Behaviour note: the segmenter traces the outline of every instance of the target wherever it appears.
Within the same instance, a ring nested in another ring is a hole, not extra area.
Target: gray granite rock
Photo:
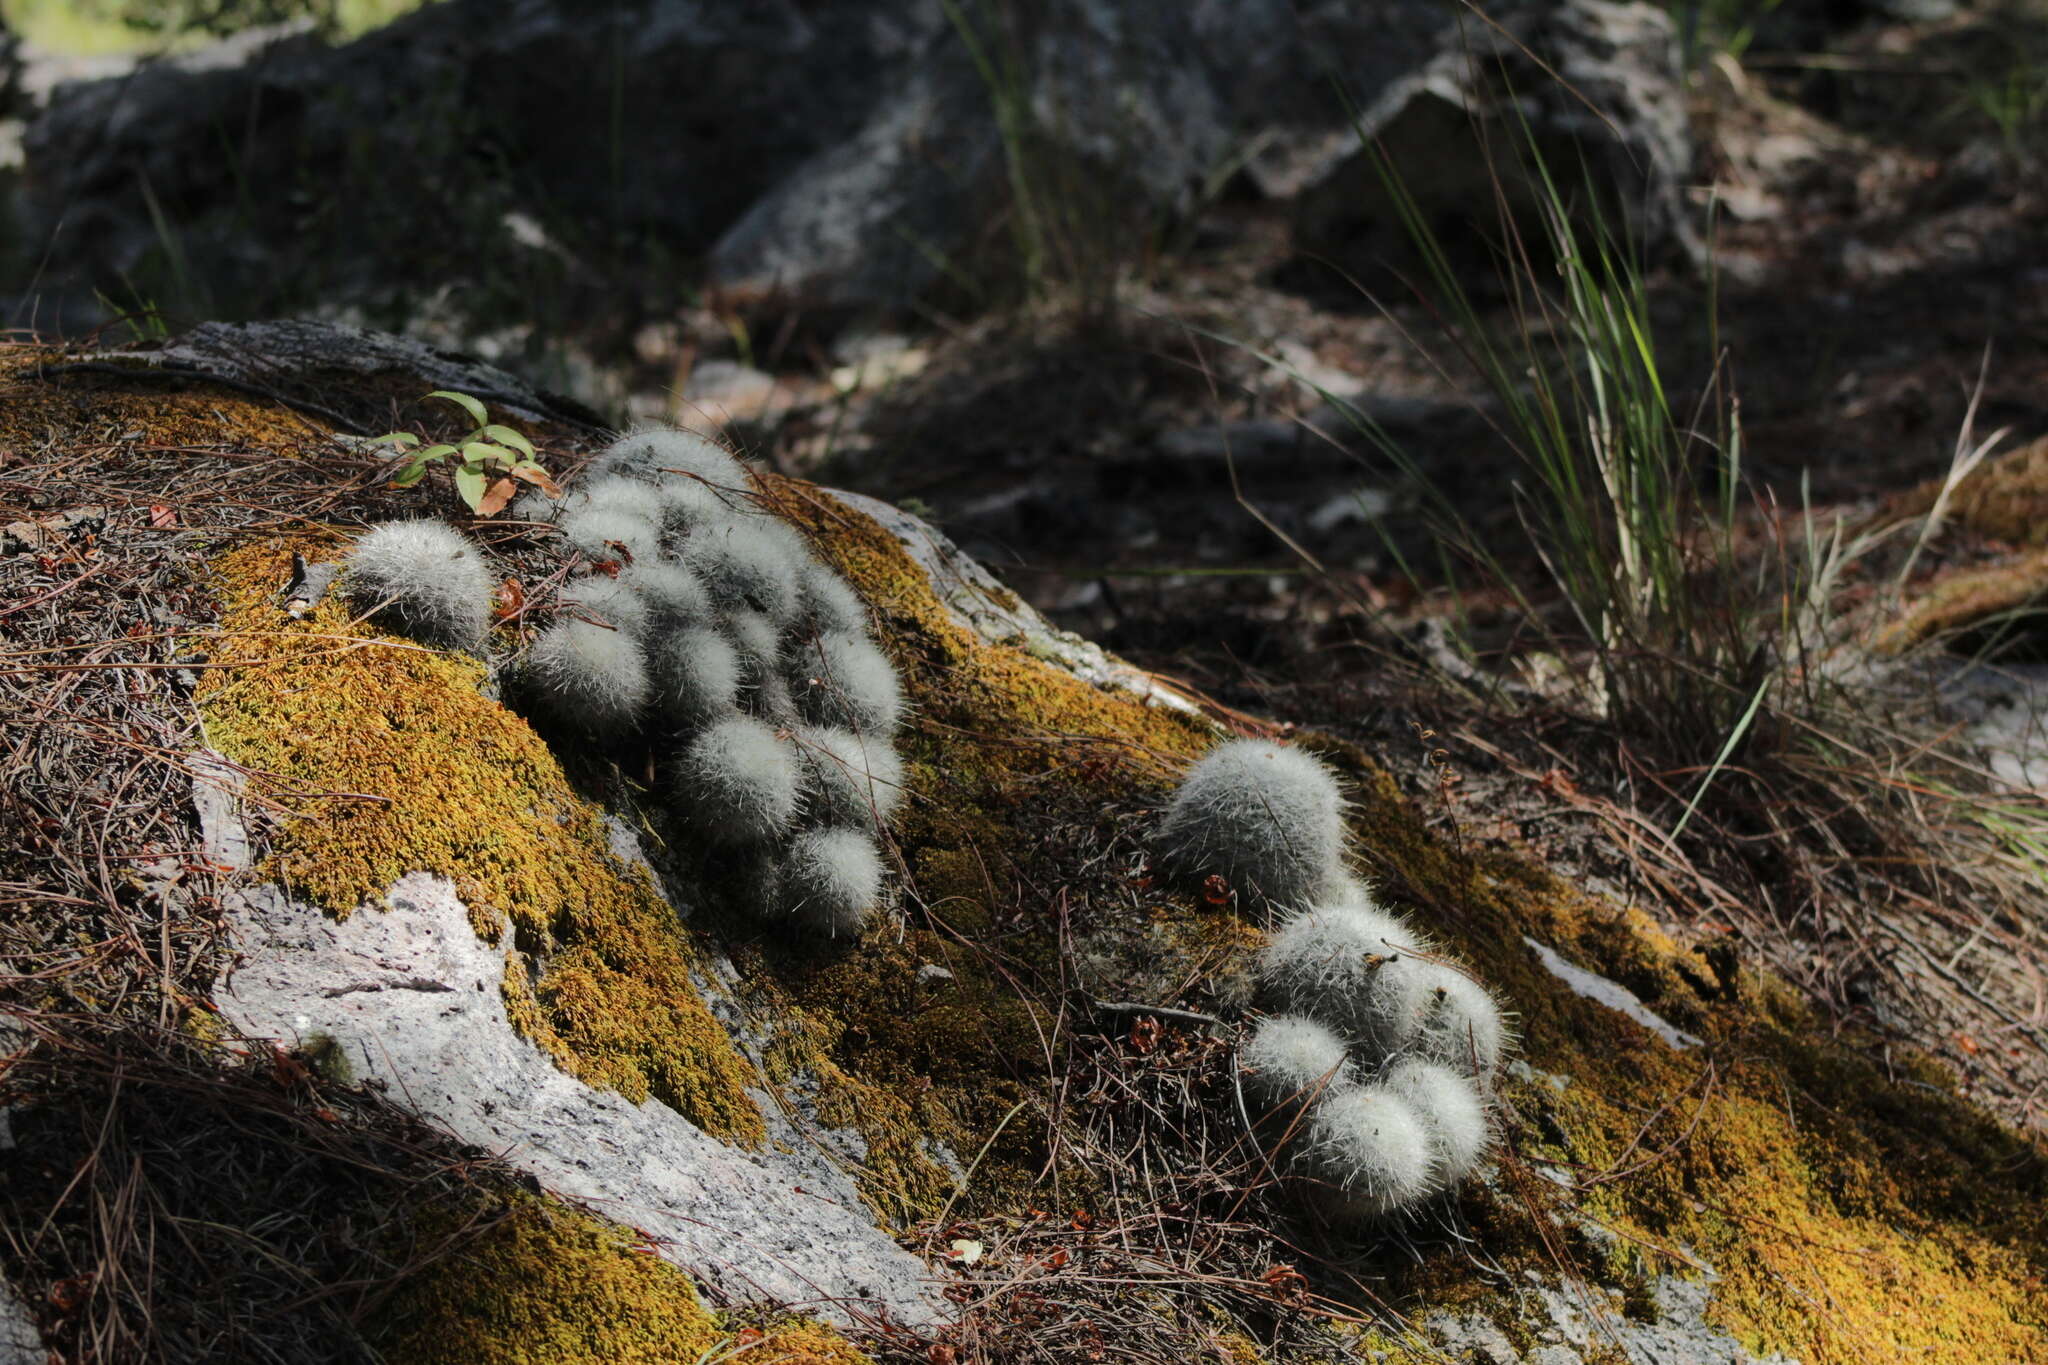
[[[10,1283],[0,1277],[0,1365],[46,1365],[49,1357],[26,1305]]]
[[[339,48],[302,31],[269,31],[57,89],[25,134],[32,236],[46,242],[45,288],[127,292],[147,257],[167,257],[222,296],[278,306],[299,294],[383,311],[452,282],[595,278],[584,262],[622,242],[658,244],[663,264],[704,257],[710,285],[740,297],[782,295],[808,308],[898,308],[941,279],[981,289],[1032,240],[1054,272],[1114,264],[1241,171],[1261,194],[1305,202],[1304,232],[1345,235],[1357,225],[1336,208],[1357,196],[1360,136],[1435,127],[1438,106],[1494,116],[1503,101],[1473,70],[1520,60],[1518,97],[1542,132],[1593,146],[1596,161],[1663,191],[1684,166],[1684,114],[1670,62],[1671,28],[1654,6],[1589,0],[1496,0],[1464,23],[1435,0],[1315,0],[1027,0],[947,9],[934,0],[849,0],[831,5],[660,0],[598,13],[571,0],[446,0]],[[1571,98],[1540,89],[1524,47],[1574,85]],[[1476,194],[1472,156],[1439,154],[1451,184]]]

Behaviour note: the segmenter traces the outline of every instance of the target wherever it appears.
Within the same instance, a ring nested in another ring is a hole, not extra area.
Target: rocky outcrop
[[[857,1314],[928,1326],[943,1308],[922,1264],[872,1225],[850,1176],[832,1162],[820,1138],[783,1119],[772,1123],[765,1146],[751,1152],[711,1138],[657,1099],[632,1102],[568,1076],[512,1026],[502,991],[509,941],[487,944],[471,932],[469,911],[444,880],[417,873],[401,879],[383,895],[384,906],[340,921],[273,888],[238,897],[229,921],[241,960],[219,1002],[225,1017],[244,1034],[304,1048],[313,1039],[347,1057],[354,1077],[402,1092],[427,1117],[468,1145],[513,1153],[514,1164],[560,1194],[600,1208],[656,1238],[665,1254],[731,1300],[803,1303],[845,1322]],[[778,1114],[765,1092],[754,1097],[766,1117]],[[836,1136],[858,1156],[862,1144],[855,1133]],[[717,964],[728,990],[733,982],[731,964]]]
[[[1484,291],[1497,273],[1498,194],[1530,240],[1542,240],[1543,178],[1552,177],[1585,232],[1597,208],[1614,240],[1668,241],[1697,254],[1702,245],[1680,192],[1693,159],[1675,27],[1663,9],[1606,0],[1573,0],[1507,11],[1496,24],[1468,16],[1452,43],[1369,99],[1357,122],[1378,144],[1422,218],[1440,237],[1459,280]],[[1392,265],[1415,279],[1429,279],[1375,158],[1339,135],[1325,141],[1320,158],[1295,167],[1289,179],[1300,186],[1295,239],[1302,250],[1341,265],[1355,278],[1378,282]]]
[[[309,298],[389,309],[420,293],[459,283],[469,311],[516,310],[534,287],[573,291],[597,278],[587,260],[704,261],[706,282],[745,300],[779,295],[812,308],[897,308],[934,285],[991,294],[1019,270],[1068,276],[1127,260],[1160,225],[1187,214],[1240,170],[1258,194],[1303,201],[1303,247],[1318,252],[1388,227],[1339,210],[1357,197],[1359,137],[1438,127],[1440,105],[1494,120],[1507,104],[1496,65],[1505,61],[1516,105],[1554,149],[1584,150],[1617,184],[1617,202],[1655,201],[1654,229],[1676,224],[1671,197],[1688,157],[1668,23],[1653,6],[1590,0],[1502,3],[1458,22],[1427,0],[1379,4],[1053,0],[945,8],[930,0],[723,6],[664,0],[602,16],[560,0],[449,0],[337,49],[302,33],[261,35],[58,91],[26,138],[32,201],[54,274],[111,289],[146,277],[268,310]],[[1460,125],[1415,163],[1432,199],[1486,217],[1486,179]],[[1569,86],[1540,89],[1552,70]]]
[[[459,506],[445,485],[383,489],[357,446],[308,423],[369,380],[280,364],[262,373],[291,402],[187,373],[0,347],[0,443],[24,455],[5,472],[49,516],[84,484],[103,512],[90,535],[0,557],[9,751],[31,755],[33,781],[14,789],[0,1006],[32,1027],[0,1079],[28,1160],[0,1163],[0,1266],[64,1358],[82,1359],[105,1324],[265,1343],[268,1359],[511,1360],[702,1356],[853,1364],[844,1335],[889,1359],[1087,1358],[1110,1323],[1158,1357],[1293,1358],[1439,1349],[1490,1361],[2023,1360],[2039,1332],[2048,1158],[1899,1056],[1888,1071],[1833,1040],[1778,982],[1740,969],[1722,943],[1675,943],[1636,909],[1552,877],[1527,849],[1466,819],[1446,833],[1377,756],[1329,734],[1293,734],[1344,782],[1348,833],[1375,894],[1495,986],[1519,1017],[1520,1053],[1497,1081],[1499,1143],[1471,1181],[1383,1239],[1333,1240],[1245,1125],[1235,1052],[1261,927],[1222,897],[1148,876],[1155,813],[1188,765],[1228,732],[1273,733],[1047,626],[929,526],[898,510],[757,471],[750,491],[856,590],[904,683],[907,800],[888,830],[894,904],[857,940],[818,944],[736,908],[715,863],[695,858],[648,790],[650,754],[558,734],[498,700],[567,555],[547,529],[474,519],[466,527],[519,587],[482,658],[428,649],[377,630],[335,600],[291,601],[292,560],[336,561],[364,522]],[[276,1270],[287,1235],[322,1250],[322,1281],[264,1301],[143,1292],[259,1249],[237,1286]],[[554,469],[570,470],[600,439],[572,422],[522,422]],[[101,884],[102,815],[131,819],[153,853]],[[142,1086],[154,1105],[124,1127],[66,1089],[97,1065],[105,1113]],[[100,699],[119,703],[122,729],[25,725],[23,715],[85,716]],[[240,1173],[233,1214],[193,1211],[230,1181],[177,1181],[187,1167]],[[72,794],[72,826],[20,801]],[[282,1122],[288,1139],[244,1161],[253,1133]],[[142,1118],[175,1144],[137,1146]],[[85,739],[120,739],[103,768]]]
[[[477,268],[530,273],[535,255],[507,226],[508,214],[543,222],[574,251],[616,236],[682,251],[703,248],[793,164],[830,144],[874,99],[933,29],[933,7],[662,3],[605,10],[541,0],[457,0],[427,7],[354,43],[332,48],[306,33],[251,32],[218,47],[150,63],[123,77],[62,86],[26,135],[31,201],[58,260],[87,263],[103,282],[170,255],[211,289],[239,298],[276,298],[275,274],[299,271],[299,297],[366,301],[430,281],[477,280]]]

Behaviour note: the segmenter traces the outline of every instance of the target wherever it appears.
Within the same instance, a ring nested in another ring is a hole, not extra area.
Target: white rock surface
[[[725,1145],[655,1100],[636,1104],[568,1076],[511,1026],[500,989],[510,940],[484,944],[470,927],[467,908],[441,877],[412,872],[390,887],[384,909],[366,905],[343,921],[266,885],[232,898],[227,917],[241,963],[215,1001],[243,1034],[294,1043],[324,1033],[343,1048],[359,1080],[381,1082],[389,1095],[467,1143],[493,1151],[549,1188],[656,1238],[664,1256],[732,1300],[773,1299],[844,1323],[858,1314],[926,1324],[945,1315],[922,1264],[873,1225],[850,1177],[827,1157],[824,1142],[845,1145],[846,1135],[801,1133],[760,1091],[754,1096],[768,1124],[769,1140],[753,1151]],[[217,766],[196,783],[209,859],[247,866],[248,844]]]
[[[1589,1359],[1612,1360],[1617,1352],[1630,1365],[1798,1365],[1780,1354],[1758,1357],[1709,1319],[1706,1312],[1717,1275],[1704,1268],[1690,1278],[1668,1273],[1654,1277],[1648,1290],[1655,1317],[1645,1320],[1625,1312],[1615,1292],[1574,1279],[1547,1279],[1531,1269],[1523,1281],[1500,1294],[1500,1306],[1512,1301],[1518,1322],[1535,1341],[1519,1350],[1489,1313],[1433,1314],[1426,1320],[1431,1336],[1447,1358],[1482,1365],[1581,1365]]]
[[[1681,1050],[1700,1045],[1702,1040],[1668,1022],[1653,1011],[1625,986],[1569,962],[1553,949],[1525,935],[1524,943],[1535,951],[1544,967],[1575,993],[1619,1012],[1661,1037],[1673,1048]]]

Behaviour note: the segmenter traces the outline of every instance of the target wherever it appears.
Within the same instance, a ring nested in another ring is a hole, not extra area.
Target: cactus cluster
[[[812,556],[802,535],[756,502],[746,470],[720,447],[687,432],[661,430],[631,434],[607,450],[559,502],[533,493],[514,506],[515,515],[556,524],[587,570],[562,590],[557,618],[529,649],[520,672],[523,695],[556,725],[605,744],[641,737],[667,756],[660,781],[668,804],[706,859],[728,869],[750,907],[829,936],[853,935],[864,925],[881,898],[882,862],[876,839],[902,795],[902,766],[892,746],[904,705],[894,668],[867,634],[866,609],[851,588]]]
[[[1332,775],[1310,755],[1260,740],[1226,742],[1191,769],[1161,825],[1160,864],[1179,876],[1222,876],[1234,891],[1281,915],[1255,965],[1260,1005],[1268,1012],[1239,1048],[1247,1096],[1280,1146],[1285,1171],[1314,1191],[1309,1202],[1342,1223],[1368,1223],[1411,1211],[1474,1172],[1488,1148],[1494,1077],[1510,1039],[1499,1007],[1486,987],[1372,898],[1346,871],[1341,797]]]
[[[1350,882],[1328,901],[1296,911],[1271,935],[1256,964],[1261,1004],[1270,1010],[1240,1050],[1240,1061],[1252,1071],[1248,1087],[1285,1141],[1282,1154],[1289,1174],[1314,1188],[1313,1203],[1342,1222],[1370,1222],[1412,1210],[1471,1174],[1483,1158],[1490,1136],[1489,1097],[1508,1040],[1501,1012],[1492,995],[1463,968],[1429,946],[1397,916],[1374,904],[1362,887]]]

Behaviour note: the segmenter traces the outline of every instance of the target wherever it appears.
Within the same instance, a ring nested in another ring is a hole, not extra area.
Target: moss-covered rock
[[[372,906],[408,871],[448,875],[485,940],[510,931],[519,945],[504,984],[514,1020],[572,1074],[636,1100],[653,1095],[714,1135],[758,1143],[765,1128],[745,1089],[756,1077],[708,1010],[691,977],[701,958],[644,869],[625,866],[612,854],[601,811],[573,790],[556,757],[523,719],[482,694],[485,666],[470,657],[422,648],[357,622],[337,599],[294,621],[275,604],[295,553],[333,554],[331,536],[246,546],[213,561],[221,620],[197,697],[207,737],[227,757],[305,794],[299,810],[282,820],[263,870],[339,916]],[[549,969],[537,983],[524,966],[532,953],[546,954]]]
[[[870,1365],[869,1359],[832,1328],[796,1317],[764,1327],[730,1325],[704,1306],[688,1277],[655,1255],[652,1247],[629,1231],[538,1195],[480,1199],[434,1211],[416,1220],[407,1254],[432,1256],[379,1312],[371,1340],[393,1365],[679,1365],[730,1355],[770,1365]]]
[[[1259,1299],[1260,1329],[1314,1314],[1285,1225],[1242,1179],[1224,1030],[1140,1028],[1102,1002],[1131,1001],[1230,1016],[1262,930],[1194,893],[1147,878],[1144,833],[1181,773],[1227,730],[1263,727],[1114,681],[992,589],[939,585],[911,527],[801,482],[763,475],[758,490],[861,595],[906,689],[905,801],[887,834],[901,914],[852,943],[797,943],[725,909],[706,871],[665,856],[660,818],[636,799],[632,756],[561,753],[488,695],[485,665],[389,639],[326,603],[301,621],[276,609],[293,553],[331,559],[367,493],[335,493],[316,528],[213,533],[205,550],[217,620],[186,632],[207,741],[257,774],[249,806],[268,801],[266,876],[332,917],[391,915],[377,901],[405,877],[432,873],[466,908],[473,943],[500,954],[504,1012],[560,1073],[613,1094],[622,1125],[637,1100],[671,1111],[768,1170],[799,1147],[850,1172],[854,1213],[941,1249],[969,1222],[1002,1260],[967,1297],[985,1315],[1026,1291],[1062,1331],[1090,1313],[1073,1305],[1115,1283],[1133,1320],[1203,1286],[1165,1252],[1125,1253],[1122,1237],[1151,1234],[1196,1265],[1225,1247],[1262,1249],[1216,1283]],[[2048,1317],[2048,1162],[2038,1138],[2001,1128],[1910,1065],[1884,1071],[1833,1040],[1771,979],[1716,968],[1643,914],[1559,881],[1523,848],[1436,831],[1377,755],[1305,734],[1347,786],[1351,835],[1378,895],[1476,969],[1520,1017],[1521,1063],[1503,1083],[1500,1159],[1441,1213],[1458,1238],[1416,1227],[1417,1258],[1382,1248],[1316,1247],[1360,1274],[1319,1277],[1314,1291],[1384,1318],[1360,1349],[1483,1328],[1531,1347],[1559,1329],[1531,1294],[1574,1302],[1589,1359],[1691,1303],[1696,1331],[1797,1359],[1973,1363],[2035,1358]],[[716,1320],[680,1274],[580,1216],[514,1200],[490,1210],[459,1273],[394,1299],[389,1330],[423,1360],[467,1334],[631,1359],[780,1340],[794,1359],[846,1359],[803,1327]],[[34,381],[18,354],[0,362],[0,439],[92,445],[110,431],[288,461],[329,449],[307,420],[249,396],[162,390],[96,374],[67,385]],[[1528,945],[1530,938],[1625,987],[1700,1045],[1687,1048],[1570,988]],[[1130,1114],[1185,1100],[1218,1127],[1094,1126],[1131,1095]],[[1155,1174],[1198,1168],[1219,1197],[1189,1177],[1171,1208],[1146,1203]],[[233,519],[239,465],[212,476],[207,526]],[[1262,1347],[1235,1322],[1188,1332],[1241,1358]],[[644,1328],[609,1336],[630,1304],[647,1305]],[[622,831],[638,831],[658,873],[631,858]]]
[[[643,1362],[647,1365],[701,1359],[722,1341],[717,1321],[701,1303],[688,1278],[620,1231],[562,1206],[531,1197],[447,1210],[421,1219],[423,1241],[440,1253],[440,1262],[408,1281],[384,1312],[372,1340],[400,1365],[562,1365]]]

